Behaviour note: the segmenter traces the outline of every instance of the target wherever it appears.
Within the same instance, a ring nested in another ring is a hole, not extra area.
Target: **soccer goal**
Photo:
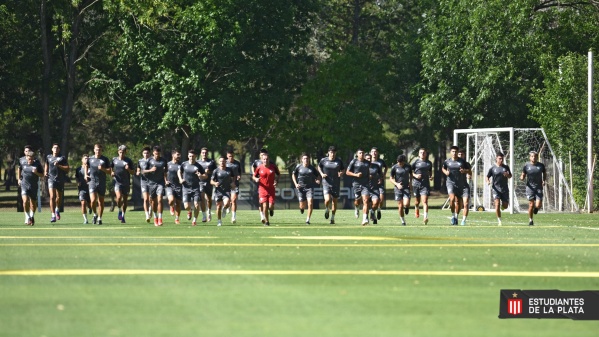
[[[476,210],[494,210],[491,187],[484,182],[488,171],[494,165],[496,154],[500,152],[505,156],[504,163],[510,167],[513,177],[509,180],[510,200],[509,213],[528,212],[528,201],[525,194],[526,186],[524,181],[519,181],[523,166],[529,161],[529,152],[533,150],[539,152],[539,161],[546,166],[547,182],[544,188],[543,212],[578,212],[579,208],[574,200],[571,190],[563,174],[564,164],[555,155],[543,129],[539,128],[490,128],[488,129],[460,129],[454,130],[454,143],[466,150],[466,160],[472,165],[472,176],[470,180],[471,192],[471,207]]]

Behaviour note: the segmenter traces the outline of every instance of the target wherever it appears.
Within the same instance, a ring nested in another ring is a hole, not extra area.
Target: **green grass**
[[[448,211],[432,210],[428,227],[409,214],[407,227],[401,226],[395,210],[385,210],[380,225],[361,227],[351,211],[340,211],[333,226],[322,217],[322,210],[315,211],[311,226],[303,225],[305,218],[296,211],[276,211],[271,227],[265,228],[259,222],[257,211],[239,211],[237,225],[231,225],[227,216],[223,227],[215,227],[216,221],[192,228],[185,219],[181,225],[174,225],[169,214],[165,215],[166,225],[160,229],[145,223],[142,212],[129,212],[126,226],[117,222],[115,213],[105,213],[103,226],[81,225],[81,215],[73,208],[68,208],[60,222],[51,226],[48,212],[37,215],[35,227],[23,226],[23,213],[0,211],[0,336],[378,336],[597,336],[598,321],[499,319],[499,289],[599,290],[599,223],[597,216],[584,214],[540,214],[535,217],[536,226],[528,227],[526,215],[504,215],[503,227],[496,226],[493,213],[471,212],[468,226],[449,226]],[[514,272],[547,272],[542,276],[514,276]],[[595,272],[587,277],[568,277],[576,272]],[[496,272],[485,276],[475,272]],[[458,272],[474,272],[470,277]]]

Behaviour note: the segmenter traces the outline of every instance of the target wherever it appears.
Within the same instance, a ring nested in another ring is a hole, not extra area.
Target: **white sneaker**
[[[355,214],[355,218],[359,218],[359,210],[357,209],[355,209],[354,216]]]
[[[208,213],[207,221],[209,221],[209,223],[212,219],[211,213]]]
[[[227,213],[226,209],[222,211],[221,212],[221,216],[223,219],[227,217],[226,216],[228,212]]]
[[[203,215],[202,218],[202,222],[206,222],[207,220],[207,219],[206,215]]]
[[[220,220],[218,220],[217,226],[220,226],[218,227],[222,226],[222,221]]]
[[[236,223],[236,219],[234,216],[231,221],[231,223],[235,224]]]

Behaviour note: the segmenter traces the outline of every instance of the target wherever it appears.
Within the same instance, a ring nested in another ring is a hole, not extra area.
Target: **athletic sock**
[[[424,212],[424,214],[423,212],[424,218],[428,218],[428,212]]]
[[[405,223],[405,218],[404,217],[400,217],[402,223]]]
[[[162,213],[158,213],[158,219],[162,219]]]
[[[457,219],[457,214],[455,211],[453,214],[453,217]]]

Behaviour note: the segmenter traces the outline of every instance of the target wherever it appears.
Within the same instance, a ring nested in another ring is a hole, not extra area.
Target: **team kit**
[[[125,224],[132,175],[139,175],[146,222],[159,226],[163,225],[163,197],[167,197],[171,215],[176,225],[181,223],[181,212],[185,210],[187,219],[195,227],[198,221],[210,222],[215,214],[219,227],[229,213],[233,225],[237,220],[237,200],[241,175],[241,164],[230,150],[216,161],[208,157],[208,148],[202,148],[198,155],[194,149],[186,152],[187,160],[182,161],[182,153],[172,149],[172,160],[163,159],[160,146],[145,147],[136,165],[127,155],[127,145],[118,146],[117,155],[111,160],[104,156],[102,144],[94,144],[94,155],[83,155],[75,173],[83,223],[89,224],[88,212],[94,225],[102,225],[107,179],[111,179],[114,189],[119,221]],[[297,190],[300,212],[307,215],[305,223],[309,225],[312,217],[314,188],[322,185],[325,207],[324,218],[334,225],[342,179],[344,175],[351,177],[356,219],[361,219],[361,225],[378,224],[385,195],[384,180],[388,178],[394,189],[394,196],[402,225],[406,225],[405,216],[409,213],[413,196],[415,218],[421,218],[424,225],[428,223],[430,183],[433,179],[433,165],[425,148],[419,149],[418,156],[410,165],[405,155],[399,155],[389,171],[384,160],[380,158],[378,148],[372,148],[369,153],[359,148],[347,167],[336,154],[336,148],[330,145],[326,157],[322,158],[316,167],[312,166],[309,154],[303,152],[291,178]],[[24,156],[20,158],[17,173],[25,215],[25,225],[34,226],[39,179],[47,178],[52,224],[60,220],[59,206],[62,202],[66,177],[71,169],[58,144],[53,144],[51,154],[47,155],[44,165],[39,162],[31,146],[25,146]],[[441,171],[445,176],[451,212],[450,225],[466,225],[469,209],[471,165],[465,160],[465,152],[452,145],[449,158],[443,163]],[[252,179],[257,184],[260,218],[263,226],[269,226],[274,213],[276,187],[281,174],[277,166],[270,160],[268,151],[262,148],[259,158],[252,163]],[[538,161],[538,152],[530,151],[528,161],[522,169],[520,179],[526,182],[526,195],[529,202],[529,225],[534,226],[533,217],[541,208],[546,177],[545,166]],[[509,206],[508,179],[513,178],[510,169],[504,162],[504,154],[497,153],[495,163],[486,174],[486,183],[491,186],[498,226],[502,224],[500,212]],[[461,223],[457,218],[463,209]],[[423,210],[422,218],[419,210],[421,202]],[[213,204],[217,208],[213,215]]]

